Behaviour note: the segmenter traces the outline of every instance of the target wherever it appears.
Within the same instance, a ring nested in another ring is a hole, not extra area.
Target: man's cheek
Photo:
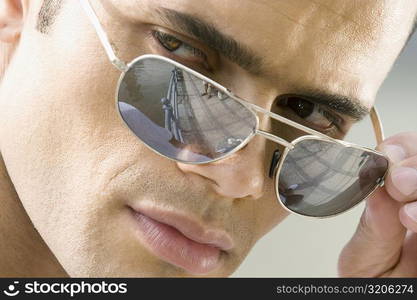
[[[257,213],[259,222],[259,231],[257,235],[259,239],[268,233],[283,221],[290,213],[283,208],[279,203],[276,198],[275,193],[268,193],[268,197],[265,197],[259,201],[263,202]]]

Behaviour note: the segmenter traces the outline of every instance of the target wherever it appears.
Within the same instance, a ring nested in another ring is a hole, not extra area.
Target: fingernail
[[[406,154],[403,148],[397,145],[394,145],[390,144],[392,145],[387,145],[382,147],[381,151],[387,155],[389,157],[391,161],[395,162],[399,162],[405,159],[406,158]]]
[[[415,221],[417,221],[417,202],[413,202],[413,203],[406,204],[404,207],[406,213],[409,217]]]
[[[417,189],[417,170],[413,168],[405,167],[396,167],[391,173],[391,179],[394,185],[403,195],[408,196],[414,193]]]

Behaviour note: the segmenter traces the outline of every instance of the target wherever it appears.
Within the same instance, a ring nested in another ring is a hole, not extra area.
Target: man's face
[[[202,165],[190,165],[173,162],[152,152],[128,130],[116,113],[114,95],[119,73],[109,62],[92,27],[77,1],[66,1],[49,32],[45,35],[35,30],[35,25],[41,1],[32,1],[18,48],[1,89],[0,119],[4,120],[0,129],[0,148],[16,190],[32,222],[70,276],[227,276],[234,272],[256,242],[289,214],[276,201],[273,182],[267,175],[271,157],[277,146],[256,136],[246,147],[224,160]],[[353,99],[363,108],[370,108],[374,103],[376,93],[405,42],[417,4],[413,1],[333,1],[208,0],[203,2],[190,0],[109,0],[105,1],[91,1],[120,58],[127,62],[147,52],[167,56],[218,81],[242,98],[337,138],[342,138],[358,116],[346,113],[292,98],[297,104],[281,101],[276,97],[285,94],[303,94],[312,91]],[[231,237],[234,247],[222,252],[218,263],[208,268],[204,261],[185,268],[187,257],[180,259],[177,265],[162,258],[141,242],[138,221],[133,217],[131,209],[144,206],[185,215],[207,228],[221,230]],[[222,33],[262,59],[262,69],[256,60],[249,71],[231,56],[198,40],[173,21],[173,11],[210,23]],[[288,139],[295,138],[298,134],[260,115],[260,127]]]

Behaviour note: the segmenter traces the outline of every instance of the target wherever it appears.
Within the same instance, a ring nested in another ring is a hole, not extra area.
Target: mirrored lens
[[[344,146],[340,144],[322,140],[308,138],[300,140],[288,154],[283,162],[279,176],[277,189],[283,204],[290,210],[303,215],[319,217],[324,217],[340,213],[354,206],[369,195],[381,181],[388,168],[388,162],[386,158],[375,153]]]
[[[170,158],[184,162],[201,163],[209,162],[222,157],[241,146],[255,132],[257,123],[256,116],[242,104],[222,92],[210,83],[171,63],[157,58],[143,58],[132,64],[121,80],[118,93],[118,105],[121,116],[131,130],[147,145],[159,153]]]

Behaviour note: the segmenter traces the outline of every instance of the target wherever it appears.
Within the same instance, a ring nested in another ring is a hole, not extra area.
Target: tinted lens
[[[170,158],[184,162],[199,163],[209,162],[222,157],[238,147],[242,147],[245,140],[255,132],[257,123],[256,116],[243,105],[220,91],[211,84],[176,66],[167,61],[155,58],[143,58],[132,64],[121,80],[118,95],[118,105],[121,116],[131,130],[146,144],[159,153]]]
[[[299,141],[293,149],[289,151],[283,163],[279,176],[277,189],[283,204],[290,210],[303,215],[321,217],[333,215],[344,211],[352,207],[368,196],[381,181],[388,167],[387,159],[375,153],[345,146],[336,143],[314,139],[304,139]]]

